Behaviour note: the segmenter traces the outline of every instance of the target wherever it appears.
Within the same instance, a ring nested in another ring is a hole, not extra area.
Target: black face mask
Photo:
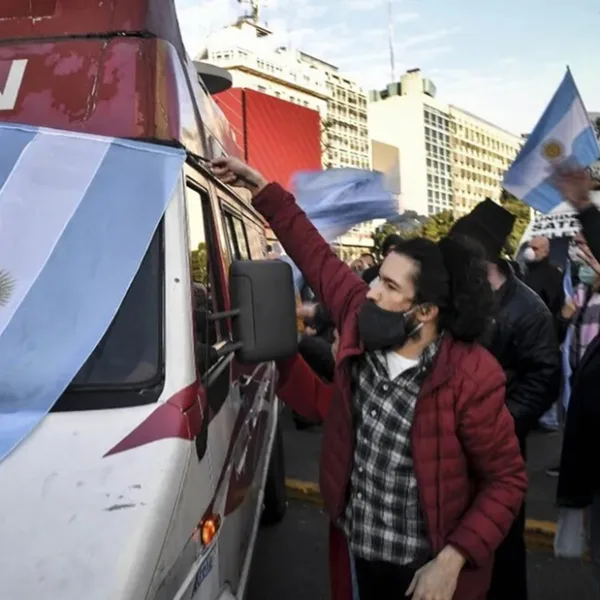
[[[359,312],[358,319],[359,335],[364,344],[367,351],[386,350],[401,347],[422,328],[422,323],[411,323],[409,318],[415,309],[403,313],[385,310],[379,307],[372,301],[366,301],[362,306]]]

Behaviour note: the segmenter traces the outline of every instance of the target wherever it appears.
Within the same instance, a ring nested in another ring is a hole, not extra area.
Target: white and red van
[[[172,0],[6,0],[0,3],[0,121],[183,146],[189,154],[175,191],[137,275],[105,337],[42,424],[0,464],[0,599],[5,600],[224,600],[244,597],[259,521],[280,521],[286,507],[282,445],[278,427],[278,403],[274,393],[275,370],[273,360],[293,353],[296,340],[292,271],[284,263],[264,262],[266,245],[263,223],[246,199],[214,179],[201,160],[236,151],[231,131],[184,52]]]

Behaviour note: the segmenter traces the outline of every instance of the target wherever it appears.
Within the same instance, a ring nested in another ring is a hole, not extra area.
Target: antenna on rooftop
[[[394,46],[394,26],[392,0],[388,0],[388,32],[389,40],[390,66],[390,72],[391,78],[390,83],[394,83],[396,80],[395,57]]]
[[[238,4],[244,4],[249,5],[250,11],[244,15],[244,18],[249,20],[256,24],[259,24],[260,4],[260,0],[238,0]]]

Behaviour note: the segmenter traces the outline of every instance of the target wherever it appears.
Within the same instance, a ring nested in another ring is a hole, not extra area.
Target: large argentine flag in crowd
[[[567,70],[566,75],[535,128],[531,134],[504,178],[503,187],[516,197],[543,213],[548,213],[564,200],[551,181],[552,174],[557,167],[565,165],[588,167],[598,159],[600,151],[594,131],[570,70]]]
[[[183,151],[156,145],[44,129],[0,124],[0,461],[38,425],[70,383],[107,330],[139,267],[176,184],[185,157]]]

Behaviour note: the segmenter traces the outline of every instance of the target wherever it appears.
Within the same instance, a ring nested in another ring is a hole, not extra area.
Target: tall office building
[[[321,117],[322,131],[322,167],[342,167],[371,168],[371,155],[367,111],[367,96],[356,83],[339,72],[337,67],[296,49],[276,45],[276,37],[272,31],[258,23],[255,15],[241,18],[234,24],[213,33],[207,40],[206,47],[197,58],[227,69],[232,76],[234,88],[254,90],[318,111]],[[337,242],[343,246],[355,247],[357,251],[372,246],[371,233],[375,225],[369,223],[358,226]]]
[[[458,215],[468,212],[479,202],[488,197],[499,201],[503,175],[523,144],[522,137],[508,132],[453,105],[446,104],[437,99],[435,87],[431,80],[424,78],[420,70],[416,69],[404,74],[399,82],[389,85],[385,90],[370,92],[369,125],[372,140],[398,147],[401,188],[401,209],[413,210],[423,215],[430,215],[450,209]]]

